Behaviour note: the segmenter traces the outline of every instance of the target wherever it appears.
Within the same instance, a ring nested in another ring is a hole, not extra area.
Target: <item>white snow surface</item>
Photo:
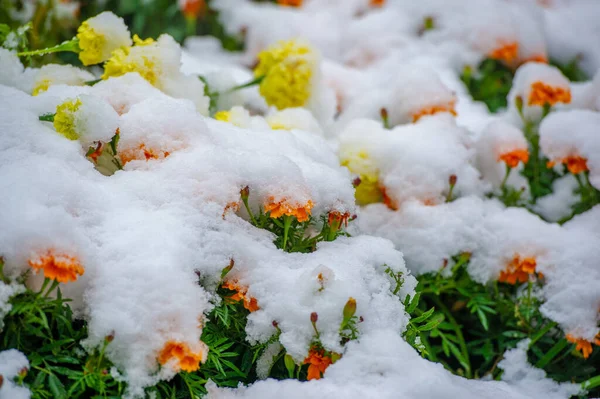
[[[558,161],[574,152],[587,158],[591,184],[600,187],[598,117],[600,109],[600,34],[596,29],[600,3],[581,1],[545,1],[465,0],[458,5],[444,0],[388,0],[382,8],[371,8],[368,0],[305,1],[301,9],[245,0],[214,0],[229,33],[245,32],[246,48],[242,54],[224,53],[212,39],[188,39],[185,52],[166,34],[150,49],[139,48],[133,56],[151,55],[162,67],[156,88],[133,72],[89,87],[81,84],[90,76],[79,70],[71,77],[63,67],[25,68],[14,54],[0,48],[0,192],[5,193],[0,211],[0,253],[6,261],[5,274],[13,279],[28,269],[27,259],[51,249],[77,257],[85,268],[85,275],[63,287],[77,314],[89,322],[88,348],[98,347],[107,335],[115,334],[106,354],[129,383],[128,397],[142,397],[143,388],[172,377],[177,371],[158,365],[156,357],[167,340],[181,341],[206,354],[200,338],[202,319],[218,301],[215,291],[223,268],[233,259],[236,265],[227,277],[238,281],[261,306],[249,316],[247,332],[250,343],[265,342],[275,333],[274,320],[281,330],[280,343],[300,363],[306,356],[313,333],[309,314],[317,312],[321,340],[326,349],[343,353],[343,358],[328,368],[323,379],[309,382],[266,380],[233,389],[210,387],[209,398],[292,398],[321,397],[366,398],[568,398],[577,388],[569,384],[558,385],[526,362],[526,343],[507,353],[501,365],[505,381],[471,381],[450,374],[440,365],[423,360],[400,336],[409,320],[399,299],[391,294],[386,266],[406,277],[400,296],[413,295],[416,281],[412,275],[450,270],[452,256],[470,252],[469,272],[479,283],[494,281],[514,256],[536,257],[536,270],[544,275],[542,312],[565,332],[592,341],[598,332],[600,297],[600,205],[561,226],[544,220],[522,208],[507,208],[484,194],[498,188],[505,171],[498,154],[525,146],[514,98],[527,98],[533,82],[540,81],[572,91],[573,101],[552,111],[540,128],[542,152]],[[219,97],[218,109],[232,111],[229,124],[207,117],[208,99],[196,74],[203,74],[212,90],[222,91],[253,79],[250,68],[259,52],[278,40],[298,38],[309,41],[321,53],[319,76],[309,109],[269,110],[255,86]],[[300,205],[312,200],[315,219],[332,211],[359,215],[352,236],[321,245],[311,254],[287,254],[275,248],[271,234],[253,227],[240,205],[240,188],[250,187],[250,206],[255,212],[272,198]],[[458,77],[465,66],[472,67],[500,46],[518,42],[517,64],[538,57],[552,57],[566,63],[576,57],[593,81],[572,85],[556,68],[529,62],[518,69],[507,111],[492,116],[483,105],[472,100]],[[397,207],[396,212],[379,203],[356,209],[351,172],[340,166],[340,157],[368,155],[367,167]],[[122,170],[107,178],[96,171],[84,155],[94,141],[106,143],[118,126],[121,151],[130,155]],[[37,116],[55,111],[58,104],[78,97],[84,105],[76,123],[87,133],[78,141],[68,141]],[[554,193],[540,200],[534,209],[548,221],[558,221],[569,214],[577,182],[566,175],[554,183]],[[338,330],[347,298],[356,298],[360,338],[341,347]],[[0,374],[14,375],[28,363],[20,353],[0,352]],[[9,299],[24,288],[0,283],[0,314],[10,310]],[[29,394],[5,380],[0,397],[21,398]],[[438,107],[456,110],[423,117],[412,123],[420,110]],[[506,184],[518,188],[526,184],[517,167]],[[260,361],[261,376],[267,376],[275,346]],[[31,91],[46,76],[51,82],[49,89],[32,98]],[[524,106],[526,120],[541,118],[541,107]],[[452,202],[446,202],[451,175],[457,179]],[[388,111],[391,130],[382,127],[380,109]],[[43,276],[37,274],[26,284],[39,285]],[[434,30],[423,30],[427,18],[432,18]],[[318,275],[326,276],[322,291]]]

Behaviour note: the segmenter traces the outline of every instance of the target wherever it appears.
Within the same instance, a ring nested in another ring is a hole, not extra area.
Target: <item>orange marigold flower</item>
[[[538,55],[534,55],[521,61],[521,64],[524,64],[528,62],[532,62],[543,63],[548,64],[548,59],[546,55],[542,54],[536,54]]]
[[[536,259],[533,257],[527,257],[521,260],[520,255],[515,254],[511,262],[507,266],[505,270],[501,271],[498,281],[504,283],[513,284],[527,282],[530,274],[534,274],[536,270]]]
[[[527,149],[518,149],[502,154],[498,157],[498,161],[502,161],[506,163],[506,165],[512,168],[515,168],[519,162],[527,163],[529,158],[529,153]]]
[[[168,341],[163,348],[157,359],[162,366],[174,358],[178,360],[178,368],[187,372],[192,372],[198,370],[203,357],[203,352],[196,353],[192,352],[187,344],[175,341]]]
[[[454,101],[446,105],[437,105],[424,108],[420,110],[412,115],[413,123],[417,122],[421,117],[428,115],[433,115],[440,112],[448,112],[455,116],[457,115],[455,108],[455,103]]]
[[[308,373],[307,380],[320,379],[322,375],[332,362],[330,357],[326,356],[323,349],[310,348],[308,355],[304,361],[304,364],[309,364]]]
[[[260,308],[258,305],[256,298],[247,296],[247,288],[240,286],[236,281],[230,281],[225,283],[221,286],[224,288],[236,292],[235,294],[229,297],[230,300],[235,301],[243,301],[243,305],[248,311],[253,312],[259,310]]]
[[[572,155],[574,156],[569,156],[563,159],[562,163],[566,164],[568,169],[570,173],[574,174],[578,174],[589,170],[587,166],[587,159],[577,155]]]
[[[195,19],[204,14],[206,10],[206,4],[204,0],[185,0],[184,4],[183,2],[182,12],[186,18],[191,19]]]
[[[338,211],[330,211],[328,215],[328,224],[332,225],[334,222],[337,226],[341,226],[343,224],[346,228],[348,224],[348,220],[350,216],[350,213],[346,212],[342,214]]]
[[[531,86],[531,91],[529,96],[528,103],[531,106],[543,106],[546,104],[553,105],[560,102],[565,103],[571,103],[571,93],[569,88],[553,87],[540,81],[536,81]]]
[[[385,1],[386,0],[370,0],[370,6],[375,7],[380,7],[384,5]]]
[[[303,0],[277,0],[277,3],[282,6],[297,7],[301,7],[303,3]]]
[[[301,206],[293,206],[285,199],[275,202],[274,197],[270,197],[268,203],[264,207],[265,212],[270,212],[270,217],[275,219],[285,215],[290,216],[295,216],[299,222],[304,222],[308,220],[312,209],[313,205],[312,201],[308,200],[307,203]]]
[[[141,143],[137,148],[131,149],[127,149],[119,152],[119,157],[123,165],[133,160],[145,160],[147,161],[151,159],[162,159],[168,157],[171,153],[167,151],[157,151],[151,148],[147,148],[145,144]]]
[[[509,42],[511,43],[506,43],[495,49],[488,54],[489,58],[498,60],[503,61],[508,64],[512,64],[516,60],[518,56],[519,46],[519,42]]]
[[[61,253],[56,253],[53,249],[46,251],[46,254],[28,260],[29,265],[37,272],[42,269],[46,278],[52,279],[62,283],[67,283],[72,281],[76,281],[78,277],[84,274],[84,268],[76,257]]]
[[[581,353],[586,360],[591,354],[593,350],[591,342],[588,341],[582,338],[577,338],[570,334],[566,334],[566,339],[570,342],[576,344],[576,350],[581,352]]]

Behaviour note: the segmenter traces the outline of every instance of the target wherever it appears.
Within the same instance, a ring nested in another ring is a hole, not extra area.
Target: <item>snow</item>
[[[282,335],[260,358],[257,374],[265,379],[280,344],[299,364],[306,357],[314,332],[309,316],[316,311],[322,346],[343,355],[320,380],[308,382],[264,380],[247,387],[209,389],[209,398],[344,397],[418,398],[429,397],[498,398],[569,398],[579,387],[555,383],[526,362],[526,342],[504,356],[504,381],[465,380],[422,358],[401,336],[409,320],[401,301],[390,292],[392,282],[385,268],[404,275],[400,298],[414,294],[416,276],[432,272],[450,273],[452,256],[470,253],[469,274],[480,283],[495,282],[515,258],[535,259],[535,278],[543,278],[541,312],[566,333],[592,341],[598,331],[600,232],[600,205],[560,226],[577,200],[575,177],[566,174],[554,183],[554,192],[532,207],[544,220],[524,208],[508,208],[486,194],[498,191],[506,170],[500,155],[527,147],[515,99],[522,98],[525,121],[536,123],[542,118],[543,106],[529,102],[536,81],[569,94],[573,100],[559,102],[539,126],[541,151],[557,164],[572,155],[586,158],[591,184],[600,187],[599,72],[593,81],[573,85],[559,70],[538,61],[550,56],[565,61],[582,53],[582,67],[592,76],[600,64],[593,18],[600,12],[598,4],[552,1],[546,8],[527,1],[469,0],[465,2],[389,0],[382,8],[373,8],[367,0],[308,1],[299,9],[243,0],[214,0],[227,30],[235,35],[245,30],[246,46],[243,54],[224,53],[214,39],[191,38],[185,51],[167,34],[150,44],[133,46],[126,59],[135,66],[154,65],[153,74],[120,73],[89,87],[83,84],[94,76],[77,68],[52,65],[38,69],[24,68],[14,53],[0,49],[0,192],[6,193],[0,212],[0,251],[6,263],[5,272],[12,280],[29,269],[26,261],[51,249],[77,258],[85,268],[85,275],[63,287],[77,315],[89,323],[88,349],[99,347],[107,335],[115,335],[105,354],[116,366],[111,372],[128,382],[128,397],[142,397],[144,388],[173,377],[178,370],[172,362],[160,368],[156,358],[167,341],[184,342],[205,360],[208,350],[200,340],[203,318],[220,301],[216,293],[222,269],[235,261],[228,278],[239,283],[260,307],[249,315],[246,331],[250,343],[265,343],[275,334],[274,320]],[[259,52],[282,39],[303,39],[316,49],[311,97],[305,108],[270,109],[255,87],[221,95],[216,103],[223,114],[210,118],[201,74],[212,91],[224,91],[253,79],[250,67]],[[272,234],[252,226],[239,197],[242,188],[249,187],[251,212],[262,210],[269,201],[284,201],[299,206],[311,203],[316,221],[334,211],[358,216],[349,236],[320,244],[312,254],[286,253],[274,247]],[[471,98],[458,77],[465,66],[471,67],[504,46],[517,43],[514,57],[501,60],[517,71],[507,111],[494,115]],[[80,134],[78,141],[68,141],[38,117],[75,98],[82,101],[73,125]],[[98,141],[105,145],[118,130],[121,169],[111,176],[99,174],[84,154]],[[357,304],[359,339],[341,346],[339,331],[343,307],[351,296]],[[28,362],[12,350],[0,354],[0,374],[13,377]],[[352,182],[358,177],[381,199],[356,204]],[[0,314],[10,310],[9,298],[24,290],[21,285],[0,283]],[[29,397],[5,378],[0,397]],[[527,185],[517,165],[506,184],[517,189]],[[40,286],[42,273],[29,277],[28,286]],[[389,128],[382,123],[381,110],[389,116]],[[30,96],[47,79],[48,88]],[[429,18],[434,29],[424,29]]]

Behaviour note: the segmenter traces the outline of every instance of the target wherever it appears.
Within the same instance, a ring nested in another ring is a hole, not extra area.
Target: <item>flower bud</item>
[[[456,184],[457,180],[457,176],[453,174],[449,178],[449,183],[452,187],[453,186]]]
[[[521,96],[517,96],[515,99],[515,104],[516,108],[519,113],[522,119],[523,117],[523,99]]]
[[[355,186],[355,188],[361,184],[361,178],[359,177],[356,177],[352,182],[354,188]]]
[[[343,310],[343,316],[344,320],[348,320],[353,317],[356,311],[356,301],[354,298],[350,297],[345,306]]]
[[[221,273],[221,279],[222,279],[231,271],[234,266],[235,263],[233,259],[231,259],[229,265],[224,268]]]
[[[316,312],[312,312],[310,316],[311,323],[315,324],[318,320],[318,314]]]
[[[245,201],[248,199],[250,190],[248,186],[245,186],[245,187],[241,189],[240,194],[243,201]]]
[[[0,374],[0,390],[2,387],[4,378],[3,375]]]
[[[105,342],[108,343],[109,343],[113,341],[115,336],[115,332],[113,330],[110,334],[105,337]]]
[[[296,367],[296,365],[291,355],[287,354],[284,357],[284,362],[286,369],[287,369],[290,376],[293,376],[294,371]]]

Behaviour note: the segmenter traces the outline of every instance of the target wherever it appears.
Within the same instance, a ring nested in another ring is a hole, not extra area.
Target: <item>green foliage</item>
[[[497,60],[490,59],[486,59],[479,64],[475,72],[468,66],[464,69],[460,78],[467,87],[474,100],[484,102],[491,112],[496,112],[507,107],[507,97],[512,84],[513,75],[513,71]]]
[[[449,371],[470,378],[480,378],[487,375],[499,380],[502,372],[497,366],[505,351],[516,347],[517,343],[526,338],[530,339],[528,354],[530,363],[542,368],[555,380],[581,382],[592,379],[599,373],[600,350],[595,350],[589,359],[584,359],[564,337],[557,324],[544,317],[539,310],[542,301],[535,295],[536,288],[542,281],[525,283],[521,288],[497,282],[483,285],[473,280],[466,270],[470,257],[466,252],[452,258],[453,265],[449,274],[445,267],[440,273],[432,273],[419,276],[416,299],[418,306],[414,305],[415,299],[408,303],[407,310],[411,315],[435,317],[438,313],[439,322],[433,328],[415,333],[417,329],[409,324],[406,334],[408,343],[418,335],[421,345],[421,353],[430,360],[442,363]],[[596,385],[589,385],[594,387],[589,393],[597,395],[600,391]],[[423,322],[417,318],[410,323]]]
[[[0,334],[0,351],[12,348],[22,351],[30,360],[30,368],[22,382],[30,388],[33,399],[60,398],[73,398],[120,397],[124,391],[125,385],[112,377],[109,371],[112,365],[104,356],[104,352],[113,337],[106,337],[103,347],[90,353],[86,352],[81,345],[81,341],[87,337],[87,328],[84,321],[74,320],[68,299],[63,298],[60,289],[54,284],[44,293],[47,283],[40,292],[27,291],[11,299],[12,309],[4,320],[4,327]],[[55,293],[55,299],[50,296],[51,292]]]
[[[554,60],[550,60],[550,64],[556,67],[572,82],[582,82],[590,79],[585,72],[581,69],[579,65],[580,61],[580,57],[576,57],[566,64],[562,64]]]

